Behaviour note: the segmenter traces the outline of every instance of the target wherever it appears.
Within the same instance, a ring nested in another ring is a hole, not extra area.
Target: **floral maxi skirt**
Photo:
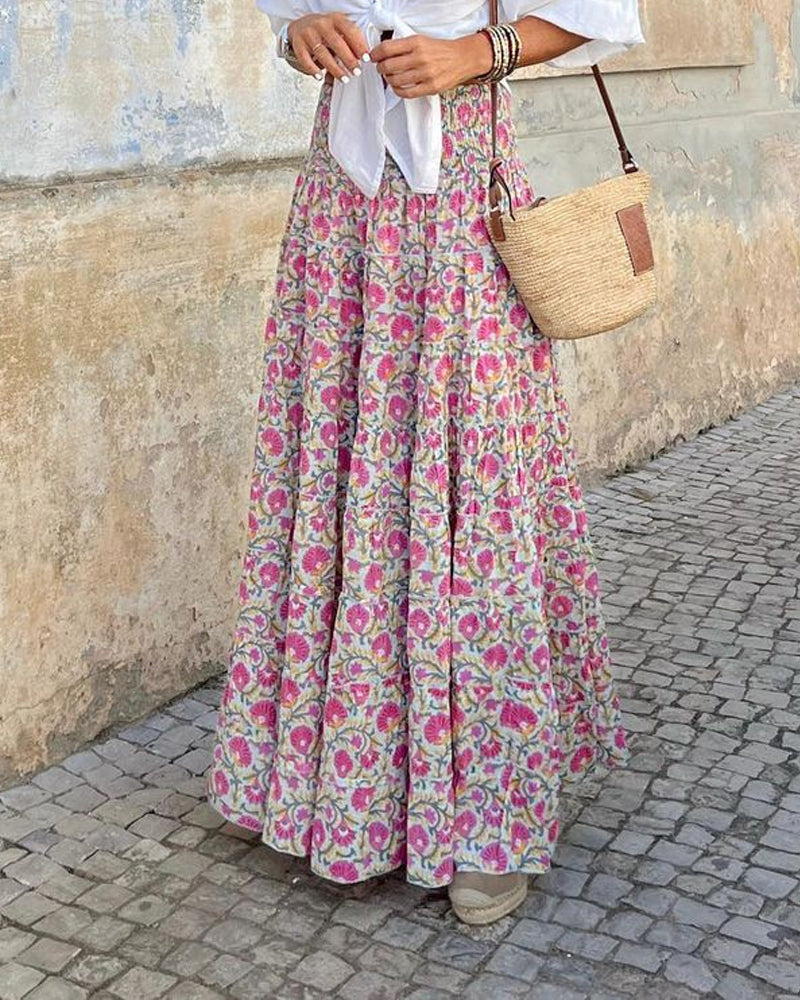
[[[561,786],[600,764],[622,763],[628,755],[609,663],[608,643],[569,424],[551,344],[533,325],[488,237],[485,219],[491,94],[485,84],[467,84],[443,95],[443,154],[439,191],[429,195],[414,194],[389,156],[378,196],[365,198],[330,156],[326,140],[332,87],[324,85],[318,106],[310,151],[297,180],[266,329],[246,548],[240,581],[239,608],[208,783],[209,800],[230,822],[258,831],[272,848],[310,859],[313,872],[337,882],[355,882],[405,866],[408,881],[427,887],[447,885],[457,870],[542,872],[548,868],[557,835]],[[501,87],[499,140],[516,206],[534,198],[517,151],[509,94]]]

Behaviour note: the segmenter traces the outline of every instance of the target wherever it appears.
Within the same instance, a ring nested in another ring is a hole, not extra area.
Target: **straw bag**
[[[515,210],[497,151],[497,83],[492,83],[492,153],[489,188],[489,230],[493,242],[537,328],[549,338],[577,339],[617,328],[642,315],[656,300],[656,282],[653,253],[647,219],[647,204],[651,188],[651,176],[639,168],[627,146],[600,72],[596,65],[591,67],[619,144],[624,174],[550,200],[538,197],[531,207]],[[497,23],[497,0],[490,0],[492,24]]]

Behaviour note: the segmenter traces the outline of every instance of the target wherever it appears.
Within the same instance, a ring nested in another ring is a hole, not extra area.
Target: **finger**
[[[312,75],[311,70],[301,64],[296,55],[288,54],[286,58],[287,63],[296,71],[303,73],[305,75]],[[313,74],[319,80],[324,71],[320,70],[315,70]]]
[[[345,68],[346,75],[360,75],[361,71],[360,64],[360,57],[355,55],[351,49],[346,38],[335,30],[333,30],[325,34],[325,42],[328,50],[337,57]]]
[[[313,59],[336,79],[343,80],[349,80],[349,71],[345,70],[333,54],[329,47],[328,38],[319,38],[312,47],[311,51]]]
[[[438,93],[433,85],[421,84],[413,84],[405,87],[396,88],[392,86],[393,91],[401,98],[405,100],[409,100],[417,97],[430,96],[434,96]]]
[[[311,54],[311,49],[316,43],[314,36],[309,37],[304,33],[297,33],[291,40],[292,48],[294,52],[296,60],[300,68],[306,73],[320,79],[325,75],[322,67]]]
[[[426,82],[421,77],[418,71],[411,70],[395,74],[386,77],[387,84],[398,91],[403,90],[407,90],[424,84]]]
[[[391,74],[411,70],[418,63],[418,59],[414,53],[410,53],[404,55],[391,57],[383,60],[376,64],[380,74],[387,77]]]
[[[334,23],[338,32],[342,35],[346,42],[355,59],[356,63],[360,61],[369,61],[369,50],[363,33],[353,21],[345,15],[337,14],[334,19]]]
[[[409,36],[408,38],[398,39],[389,39],[376,45],[370,52],[370,57],[373,62],[379,62],[395,56],[399,56],[413,52],[415,47],[414,36]]]

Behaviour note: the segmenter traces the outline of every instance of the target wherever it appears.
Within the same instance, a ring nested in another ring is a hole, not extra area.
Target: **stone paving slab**
[[[634,749],[629,767],[572,789],[564,804],[565,828],[552,872],[532,880],[530,897],[517,914],[485,929],[465,929],[450,913],[445,893],[413,888],[398,874],[348,889],[321,882],[299,861],[272,852],[251,835],[225,824],[202,800],[220,682],[204,687],[0,795],[0,1000],[322,1000],[427,1000],[528,998],[532,1000],[625,1000],[640,994],[651,1000],[787,1000],[800,992],[800,386],[604,485],[587,497],[618,678]]]

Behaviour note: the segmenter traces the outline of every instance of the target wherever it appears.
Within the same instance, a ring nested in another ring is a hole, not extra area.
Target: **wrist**
[[[462,37],[458,41],[462,51],[462,63],[464,67],[465,79],[471,80],[481,76],[491,71],[493,64],[493,48],[490,40],[484,33],[475,33]]]
[[[277,35],[277,49],[279,57],[283,59],[288,59],[293,52],[289,38],[289,28],[291,22],[286,22]]]

